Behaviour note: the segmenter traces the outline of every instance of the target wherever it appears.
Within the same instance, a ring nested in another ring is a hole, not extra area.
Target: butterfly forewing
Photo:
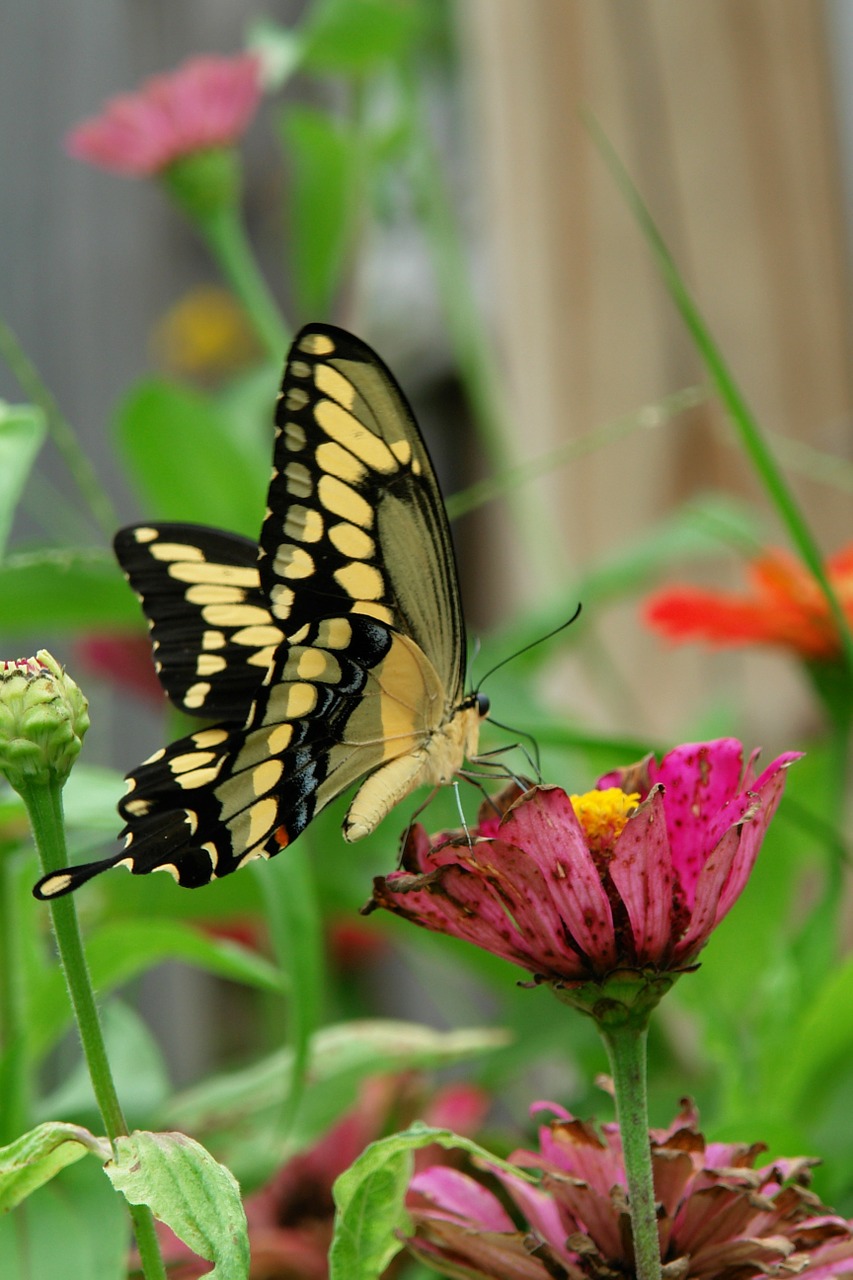
[[[464,671],[464,632],[450,531],[432,464],[409,407],[392,374],[369,347],[346,332],[327,326],[309,326],[298,336],[287,367],[276,414],[277,435],[267,514],[261,533],[260,577],[276,621],[292,635],[318,615],[357,613],[369,616],[411,637],[433,662],[453,705],[461,699]]]
[[[284,636],[280,627],[274,622],[260,586],[257,545],[246,538],[207,527],[180,523],[132,526],[119,531],[114,540],[115,553],[148,618],[155,663],[161,681],[172,703],[190,714],[242,722]]]

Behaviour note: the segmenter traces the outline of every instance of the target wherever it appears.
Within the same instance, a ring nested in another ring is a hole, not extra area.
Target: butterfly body
[[[112,858],[45,877],[34,890],[39,897],[58,896],[112,865],[125,865],[136,874],[165,869],[183,886],[195,887],[284,849],[329,801],[361,780],[344,822],[344,837],[355,841],[373,830],[391,808],[419,785],[447,783],[475,753],[486,700],[464,693],[465,636],[452,546],[444,507],[429,456],[405,399],[392,375],[365,343],[332,326],[310,325],[300,332],[291,349],[277,406],[273,473],[259,543],[208,527],[168,523],[134,526],[118,532],[115,551],[147,615],[159,677],[172,701],[189,714],[220,720],[157,752],[129,775],[119,810],[125,822],[123,851]]]

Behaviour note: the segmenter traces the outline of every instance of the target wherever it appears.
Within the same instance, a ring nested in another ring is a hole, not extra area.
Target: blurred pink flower
[[[122,691],[129,692],[160,707],[165,706],[165,693],[156,673],[153,661],[150,636],[146,633],[101,633],[81,637],[74,644],[75,660],[88,672],[113,684]]]
[[[731,738],[677,747],[658,763],[653,759],[601,779],[595,792],[571,797],[558,787],[534,786],[511,805],[497,826],[492,817],[471,832],[471,843],[462,832],[429,838],[421,826],[412,829],[404,854],[403,870],[375,880],[372,907],[383,907],[426,928],[464,938],[531,971],[537,980],[562,989],[602,980],[624,969],[669,974],[688,968],[743,890],[784,787],[785,769],[799,753],[784,753],[757,777],[754,753],[744,769],[741,743]]]
[[[256,55],[246,53],[229,57],[209,55],[191,58],[172,72],[149,78],[137,92],[120,95],[108,101],[100,115],[81,122],[65,136],[66,151],[73,157],[126,176],[156,175],[180,158],[205,149],[230,146],[246,131],[261,97],[260,64]]]
[[[441,1166],[416,1173],[410,1185],[407,1205],[416,1229],[407,1243],[411,1252],[444,1275],[475,1280],[504,1276],[519,1280],[614,1280],[634,1273],[620,1132],[616,1123],[595,1127],[548,1103],[557,1120],[539,1129],[540,1151],[517,1150],[510,1158],[518,1173],[484,1163],[482,1167],[499,1182],[501,1200],[481,1182],[457,1170]],[[833,1214],[807,1188],[813,1159],[779,1159],[756,1170],[753,1164],[765,1146],[705,1143],[693,1106],[685,1105],[668,1129],[650,1132],[658,1225],[664,1274],[682,1280],[734,1280],[795,1274],[813,1280],[853,1275],[853,1224]],[[524,1176],[532,1169],[542,1174],[534,1184]]]

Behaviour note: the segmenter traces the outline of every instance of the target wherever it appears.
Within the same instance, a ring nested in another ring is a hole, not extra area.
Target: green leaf
[[[3,629],[9,634],[38,632],[50,628],[61,630],[76,629],[122,628],[139,630],[139,604],[130,590],[111,553],[105,549],[93,548],[51,548],[9,556],[0,566],[0,598],[3,602]]]
[[[90,1153],[96,1155],[103,1161],[110,1156],[109,1143],[104,1139],[97,1138],[88,1130],[76,1125],[51,1121],[38,1126],[7,1146],[0,1148],[0,1212],[7,1212],[51,1179],[63,1168]]]
[[[0,400],[0,558],[2,558],[10,531],[14,513],[33,464],[44,441],[46,430],[44,415],[37,407],[28,405],[12,406]]]
[[[230,422],[213,400],[195,391],[158,379],[148,379],[137,385],[120,406],[116,418],[116,433],[129,475],[137,487],[144,510],[153,519],[167,519],[209,524],[256,537],[262,519],[267,472],[258,473],[247,454],[233,438]]]
[[[400,0],[322,0],[310,9],[308,18],[299,31],[304,42],[302,63],[309,70],[351,75],[365,75],[383,62],[400,58],[417,38],[422,28],[422,16],[419,6]]]
[[[335,121],[323,111],[302,106],[292,106],[282,117],[281,131],[293,175],[290,208],[292,243],[289,255],[300,313],[316,317],[329,316],[335,294],[341,283],[346,255],[352,242],[360,209],[359,184],[362,153],[357,131],[345,122]]]
[[[91,931],[86,937],[86,954],[93,983],[101,995],[111,991],[164,961],[177,960],[236,982],[278,994],[284,989],[284,979],[278,969],[262,957],[232,941],[213,936],[175,919],[127,919],[103,925]],[[39,1056],[52,1046],[70,1024],[71,1014],[64,979],[55,966],[32,991],[33,1006],[30,1026],[34,1037],[33,1050]]]
[[[130,1230],[126,1206],[104,1175],[102,1161],[81,1161],[62,1170],[54,1180],[42,1187],[13,1213],[0,1216],[0,1253],[3,1280],[37,1280],[58,1275],[57,1260],[61,1259],[61,1280],[126,1280]]]
[[[499,1159],[477,1144],[450,1131],[417,1124],[404,1131],[370,1145],[334,1184],[333,1195],[337,1207],[335,1233],[330,1252],[330,1280],[378,1280],[387,1265],[403,1246],[395,1233],[407,1231],[409,1220],[404,1205],[404,1196],[411,1176],[413,1152],[433,1144],[452,1150],[461,1150],[490,1167],[505,1169],[516,1176],[525,1177],[524,1171]]]
[[[312,1039],[309,1071],[297,1123],[285,1141],[278,1141],[278,1120],[293,1079],[293,1053],[290,1048],[279,1051],[241,1071],[208,1080],[175,1099],[166,1109],[164,1122],[200,1132],[238,1174],[259,1181],[292,1154],[313,1144],[356,1100],[360,1082],[377,1073],[436,1068],[464,1061],[505,1047],[510,1036],[495,1027],[443,1033],[417,1024],[378,1019],[346,1022],[321,1029]]]
[[[199,1143],[181,1133],[137,1132],[117,1140],[117,1160],[106,1165],[106,1171],[114,1186],[134,1205],[144,1204],[199,1256],[216,1265],[207,1275],[213,1280],[241,1280],[248,1275],[249,1261],[248,1229],[237,1182],[227,1168],[217,1163]]]

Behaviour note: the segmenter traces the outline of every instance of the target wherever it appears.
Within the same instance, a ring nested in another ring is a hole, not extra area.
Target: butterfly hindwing
[[[190,714],[243,722],[255,693],[269,668],[274,651],[284,638],[281,629],[274,623],[260,587],[257,544],[248,539],[204,526],[176,523],[130,526],[119,531],[114,540],[115,553],[149,620],[155,662],[161,682],[173,704]]]

